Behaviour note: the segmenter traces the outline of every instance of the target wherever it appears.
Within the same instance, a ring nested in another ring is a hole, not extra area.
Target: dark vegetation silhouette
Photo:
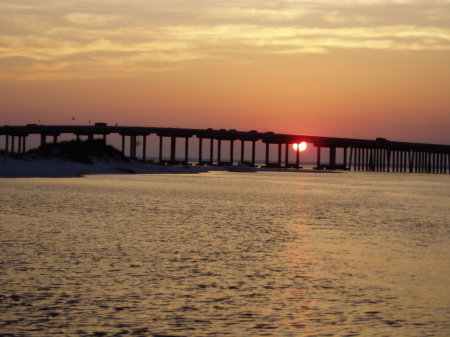
[[[93,140],[79,141],[77,140],[67,141],[56,143],[49,143],[41,145],[39,148],[28,151],[27,155],[25,156],[31,159],[42,158],[60,158],[60,159],[88,164],[94,164],[93,159],[97,159],[107,161],[111,160],[120,161],[128,161],[120,151],[109,145],[106,145],[102,139],[95,139]]]

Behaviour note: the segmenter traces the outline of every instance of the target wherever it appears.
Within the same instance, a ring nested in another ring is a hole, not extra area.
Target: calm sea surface
[[[214,172],[195,175],[107,175],[68,179],[0,179],[0,336],[450,336],[450,175],[388,174],[359,172],[336,174],[272,172],[245,173]]]

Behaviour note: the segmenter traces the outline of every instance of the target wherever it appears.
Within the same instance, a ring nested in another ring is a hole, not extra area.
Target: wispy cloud
[[[188,1],[180,0],[143,2],[139,0],[97,2],[93,4],[89,1],[17,0],[13,1],[5,0],[0,7],[0,77],[6,79],[44,79],[86,77],[125,76],[131,73],[154,71],[170,71],[189,66],[190,61],[209,60],[216,62],[250,62],[250,55],[256,53],[269,55],[278,54],[330,53],[337,49],[360,49],[394,51],[450,51],[450,0],[342,0],[338,5],[332,0],[306,0],[256,1],[248,0],[216,1],[196,0]]]
[[[119,21],[120,16],[112,14],[97,14],[78,12],[73,12],[68,14],[63,17],[70,22],[78,25],[97,26],[102,26],[111,25]]]

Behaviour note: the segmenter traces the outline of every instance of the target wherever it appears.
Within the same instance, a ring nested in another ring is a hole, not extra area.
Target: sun
[[[304,141],[300,142],[302,143],[296,144],[298,143],[293,144],[293,148],[295,151],[299,151],[301,152],[305,150],[306,150],[307,147],[307,143]]]

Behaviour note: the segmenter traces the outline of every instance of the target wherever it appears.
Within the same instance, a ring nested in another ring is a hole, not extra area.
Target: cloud
[[[21,0],[5,0],[0,7],[0,77],[20,79],[122,76],[132,73],[152,71],[169,71],[186,67],[193,61],[206,60],[213,62],[252,62],[252,55],[331,53],[338,49],[358,49],[392,51],[450,51],[450,20],[446,20],[450,14],[449,1],[425,0],[343,0],[337,5],[334,0],[297,0],[265,1],[241,0],[219,1],[193,0],[189,2],[181,0],[143,2],[139,0],[117,0],[93,2],[89,1]]]
[[[115,15],[109,14],[110,15],[100,14],[84,13],[78,12],[74,12],[64,15],[65,19],[71,23],[82,25],[101,26],[110,25],[117,21],[120,17],[119,15]]]
[[[312,13],[314,11],[304,8],[274,9],[272,8],[256,8],[252,7],[248,8],[244,7],[227,7],[223,8],[210,10],[205,13],[205,17],[214,19],[238,21],[249,20],[259,22],[283,22],[295,20]]]

